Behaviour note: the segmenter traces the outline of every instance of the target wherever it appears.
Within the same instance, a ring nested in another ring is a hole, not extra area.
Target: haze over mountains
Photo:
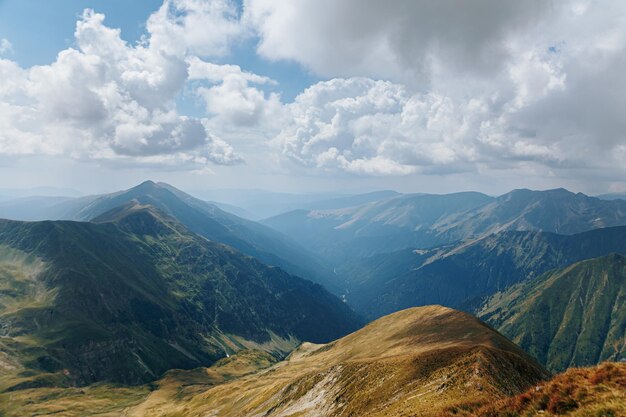
[[[568,234],[583,232],[592,229],[626,224],[626,200],[602,200],[579,193],[575,194],[563,189],[545,191],[516,190],[495,198],[479,193],[461,193],[441,195],[404,195],[342,210],[300,210],[267,219],[262,222],[290,236],[300,242],[310,242],[311,249],[336,261],[341,261],[341,256],[364,256],[406,248],[425,248],[509,230],[532,230]]]
[[[225,189],[221,190],[200,190],[192,191],[193,195],[208,201],[213,201],[219,204],[225,204],[241,209],[245,216],[253,220],[258,220],[270,217],[294,210],[303,209],[337,209],[354,206],[391,197],[400,194],[394,191],[388,190],[352,194],[340,193],[317,193],[301,194],[279,193],[260,190],[246,190]]]
[[[573,235],[560,235],[552,233],[515,231],[503,232],[464,242],[424,250],[406,249],[388,254],[384,253],[363,259],[346,262],[339,270],[343,276],[354,277],[347,285],[350,294],[348,298],[357,310],[375,317],[412,306],[438,303],[471,311],[478,306],[485,297],[505,289],[515,283],[533,278],[549,270],[565,266],[592,257],[602,256],[613,252],[626,254],[626,226],[599,229]]]
[[[615,252],[626,254],[625,239],[626,201],[620,200],[608,201],[561,189],[544,191],[516,190],[496,198],[477,193],[461,193],[446,195],[403,195],[341,210],[298,210],[262,221],[304,244],[333,266],[339,280],[344,278],[345,298],[358,312],[373,318],[412,306],[436,303],[472,311],[487,297],[516,283],[534,277],[551,269],[565,266],[574,262]]]
[[[51,412],[59,407],[70,415],[84,415],[80,403],[60,405],[41,390],[54,390],[58,399],[76,396],[73,386],[86,386],[99,409],[127,415],[193,415],[211,412],[217,415],[405,415],[455,415],[519,393],[549,375],[572,367],[623,360],[626,355],[626,275],[626,201],[600,199],[559,189],[544,191],[516,190],[498,197],[472,192],[439,195],[384,192],[296,202],[304,207],[257,222],[245,219],[169,185],[147,181],[133,188],[109,194],[80,197],[26,197],[0,203],[0,212],[37,221],[0,220],[0,396],[13,392],[15,404],[31,404],[33,412]],[[93,382],[126,384],[105,395]],[[143,385],[157,381],[153,396]],[[350,335],[369,320],[380,319]],[[494,329],[468,314],[476,314]],[[19,411],[0,407],[8,415]]]

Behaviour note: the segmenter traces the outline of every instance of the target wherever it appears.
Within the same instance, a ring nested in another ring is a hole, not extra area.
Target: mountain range
[[[605,255],[613,252],[626,254],[626,226],[598,229],[574,235],[561,235],[544,232],[510,231],[493,234],[477,239],[423,250],[407,249],[387,254],[380,254],[364,259],[356,259],[346,264],[339,270],[342,276],[355,277],[345,285],[348,290],[347,299],[355,309],[371,318],[413,306],[437,303],[456,308],[472,311],[487,297],[512,285],[535,277],[551,269],[563,267],[582,260]]]
[[[576,194],[563,189],[536,191],[521,189],[494,198],[480,193],[471,192],[441,195],[407,194],[339,210],[297,210],[261,221],[300,242],[308,244],[309,248],[339,266],[346,258],[363,257],[409,248],[427,248],[504,231],[542,231],[563,234],[573,234],[604,227],[626,225],[626,200],[603,200],[580,193]]]
[[[347,306],[318,285],[290,275],[279,268],[268,266],[232,248],[193,233],[178,221],[153,207],[134,202],[120,206],[100,215],[92,222],[49,221],[39,222],[0,221],[0,312],[1,352],[13,375],[9,389],[37,386],[75,384],[108,381],[136,384],[156,379],[168,369],[207,365],[244,347],[257,347],[281,357],[302,341],[328,342],[360,327],[361,321]]]
[[[624,396],[595,393],[597,389],[614,390],[626,368],[604,364],[579,374],[570,370],[546,384],[549,373],[607,361],[623,361],[626,354],[626,200],[603,200],[561,189],[542,191],[516,190],[498,197],[473,192],[439,195],[380,192],[358,195],[300,196],[282,203],[301,204],[300,208],[256,223],[227,211],[250,214],[228,204],[203,201],[169,185],[147,181],[135,187],[110,194],[79,197],[30,197],[0,202],[0,214],[32,221],[0,220],[0,415],[34,414],[156,416],[183,415],[308,416],[329,415],[424,415],[428,416],[523,415],[569,412],[603,412],[597,404],[606,400],[612,413]]]
[[[255,222],[244,219],[221,209],[215,205],[195,198],[167,184],[146,181],[130,189],[109,194],[88,196],[76,198],[44,198],[38,197],[4,204],[5,216],[16,220],[58,220],[91,221],[109,210],[131,202],[152,206],[175,218],[193,232],[211,240],[229,245],[268,264],[278,266],[293,274],[321,283],[331,290],[338,292],[332,271],[316,256],[279,232]],[[0,217],[4,214],[0,204]]]
[[[437,236],[435,226],[440,219],[454,216],[485,204],[493,199],[481,193],[457,193],[445,195],[413,194],[396,196],[391,198],[337,210],[297,210],[263,220],[262,223],[291,236],[300,243],[307,242],[309,248],[335,264],[339,264],[346,258],[359,257],[411,247],[428,247],[447,242],[446,238]]]
[[[552,371],[563,371],[569,367],[596,364],[603,360],[621,360],[626,339],[623,318],[616,311],[626,304],[621,295],[621,276],[597,269],[575,276],[567,274],[559,280],[561,297],[554,297],[547,287],[535,288],[538,278],[560,273],[559,268],[569,268],[596,257],[615,260],[626,253],[625,202],[621,200],[609,201],[557,189],[540,192],[519,189],[496,198],[476,193],[459,193],[451,195],[405,195],[342,210],[310,211],[299,210],[269,219],[263,222],[293,236],[311,242],[311,248],[334,265],[338,276],[344,278],[345,298],[356,311],[371,319],[414,306],[440,304],[478,314],[524,348]],[[585,295],[573,296],[588,285],[590,290]],[[531,307],[513,315],[522,305]],[[490,316],[489,310],[497,309],[498,315]],[[604,286],[592,283],[598,279]],[[585,311],[573,313],[576,307]],[[489,305],[481,306],[488,298]],[[549,325],[542,324],[549,318]]]

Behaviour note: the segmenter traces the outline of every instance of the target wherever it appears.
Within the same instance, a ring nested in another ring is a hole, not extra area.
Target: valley
[[[514,192],[495,199],[478,193],[402,195],[383,193],[315,203],[321,205],[358,204],[324,211],[286,213],[261,224],[238,217],[164,183],[147,182],[127,190],[100,196],[56,199],[49,217],[65,218],[33,221],[0,220],[0,414],[9,416],[53,414],[61,416],[104,415],[119,416],[400,416],[505,415],[523,407],[536,413],[561,407],[524,393],[530,387],[561,387],[562,379],[577,375],[576,390],[561,393],[572,410],[596,409],[603,400],[619,414],[624,397],[620,391],[625,353],[626,214],[622,200],[601,200],[559,190],[544,192]],[[581,375],[609,374],[600,393]],[[516,398],[530,397],[522,406]],[[570,207],[563,212],[549,207]]]
[[[334,0],[0,0],[0,417],[626,417],[626,0],[392,0],[388,1]]]

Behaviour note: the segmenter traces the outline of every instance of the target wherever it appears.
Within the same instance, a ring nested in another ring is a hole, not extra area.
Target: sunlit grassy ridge
[[[536,385],[526,392],[521,394],[485,405],[480,402],[471,402],[448,408],[441,413],[439,417],[449,417],[453,416],[464,417],[532,417],[552,415],[575,417],[620,417],[626,415],[626,363],[604,363],[590,368],[572,368],[547,382]]]
[[[0,315],[4,316],[12,314],[22,309],[30,307],[39,308],[51,305],[54,299],[54,291],[48,290],[41,282],[37,280],[37,276],[43,271],[45,264],[41,259],[24,252],[9,247],[5,245],[0,245]]]
[[[548,375],[543,369],[514,345],[472,316],[439,306],[431,306],[402,311],[383,318],[350,335],[326,345],[304,344],[284,361],[251,375],[211,387],[191,396],[152,394],[145,403],[126,411],[129,416],[338,416],[361,415],[376,416],[431,415],[465,398],[489,400],[517,393]]]
[[[0,394],[0,414],[9,417],[28,415],[51,415],[67,417],[94,416],[156,417],[255,416],[354,416],[513,417],[554,415],[606,417],[621,417],[626,411],[626,364],[608,363],[592,368],[570,370],[549,380],[545,371],[517,347],[492,329],[470,315],[439,306],[431,306],[405,310],[385,317],[352,334],[325,345],[305,343],[284,360],[277,363],[274,357],[263,351],[243,351],[217,362],[209,368],[170,371],[153,384],[135,387],[98,384],[82,388],[50,388],[28,389]]]

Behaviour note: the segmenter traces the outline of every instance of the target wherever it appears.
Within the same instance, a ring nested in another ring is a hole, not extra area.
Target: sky
[[[545,189],[562,187],[591,194],[626,191],[626,2],[619,0],[473,0],[390,0],[299,0],[148,0],[133,2],[117,0],[0,0],[0,188],[67,187],[86,192],[104,192],[129,187],[146,179],[168,182],[185,189],[252,188],[291,192],[361,192],[389,188],[404,192],[453,192],[471,189],[497,195],[515,188]]]

